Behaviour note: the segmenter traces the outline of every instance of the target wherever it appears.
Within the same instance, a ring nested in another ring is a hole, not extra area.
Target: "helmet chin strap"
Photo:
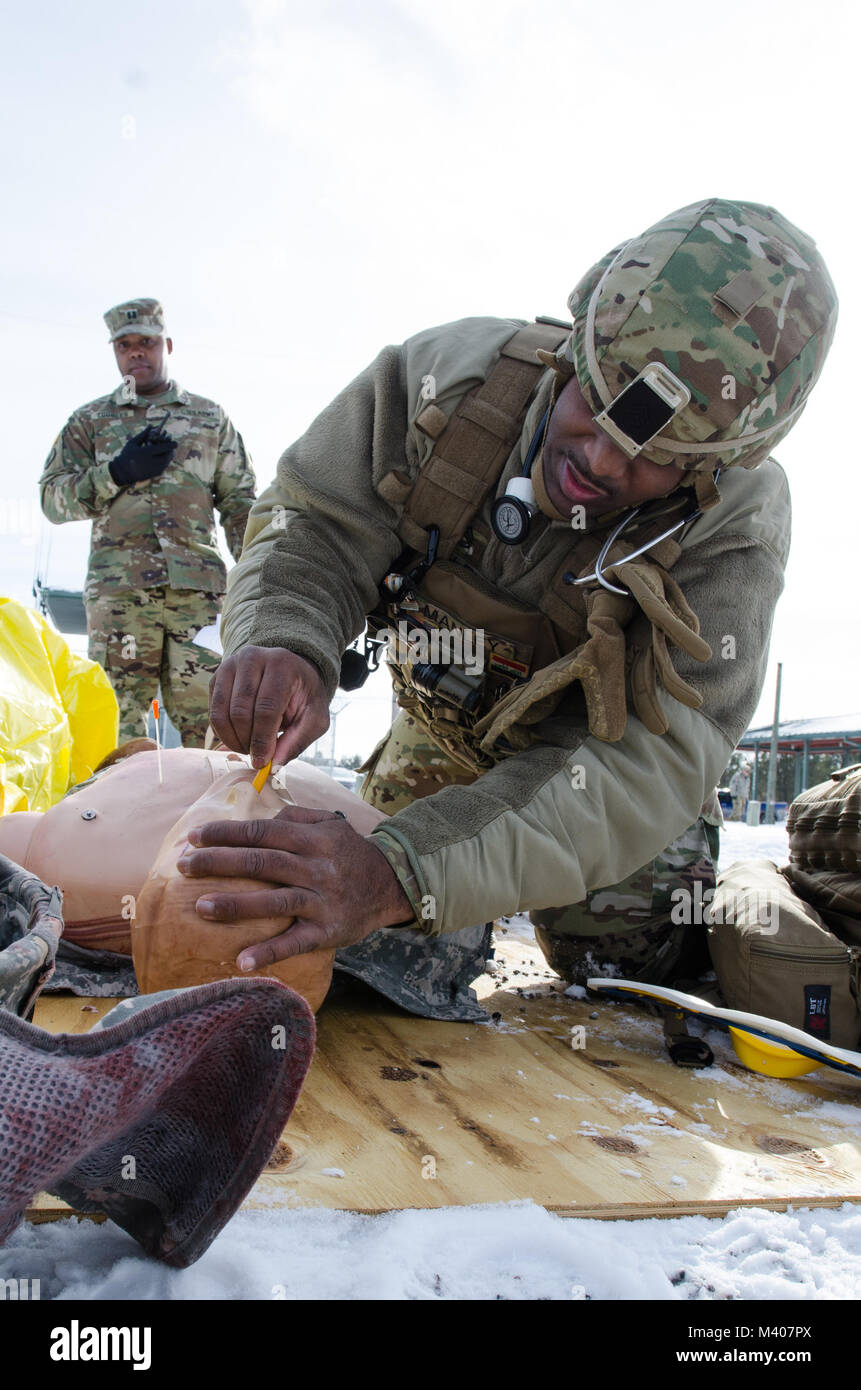
[[[716,484],[722,470],[719,468],[714,471],[698,471],[694,474],[693,483],[697,499],[699,513],[707,511],[721,500],[719,491]]]
[[[564,514],[557,509],[548,495],[544,478],[544,449],[543,446],[533,465],[531,475],[535,497],[541,512],[552,520],[570,523],[571,517]]]
[[[571,518],[557,509],[548,494],[544,477],[544,461],[547,432],[560,387],[560,373],[557,369],[547,410],[547,417],[540,449],[531,469],[531,478],[536,501],[541,512],[552,520],[570,523]]]

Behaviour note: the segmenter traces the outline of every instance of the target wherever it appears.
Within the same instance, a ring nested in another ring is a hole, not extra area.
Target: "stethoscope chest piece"
[[[518,545],[526,539],[531,525],[531,520],[537,509],[534,491],[529,477],[518,476],[511,479],[503,496],[495,500],[491,509],[491,524],[495,535],[503,543],[509,545]]]

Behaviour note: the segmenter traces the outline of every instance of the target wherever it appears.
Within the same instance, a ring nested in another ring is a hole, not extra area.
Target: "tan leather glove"
[[[658,677],[669,694],[690,708],[699,708],[702,704],[702,696],[676,672],[668,652],[667,638],[698,661],[708,661],[712,654],[711,648],[699,635],[699,622],[676,581],[658,565],[642,560],[614,567],[613,573],[619,583],[627,585],[641,610],[628,630],[628,648],[632,698],[636,712],[649,731],[656,734],[664,734],[669,726],[657,694]]]
[[[524,737],[516,726],[529,726],[548,716],[555,709],[564,690],[576,682],[581,684],[586,702],[590,732],[607,741],[617,741],[624,732],[626,720],[625,680],[625,634],[622,628],[636,608],[631,600],[599,588],[586,594],[588,640],[578,648],[537,673],[526,685],[515,688],[476,725],[475,733],[481,737],[481,747],[488,750],[503,733],[514,747],[527,746],[535,740],[530,736]]]
[[[667,648],[667,637],[700,662],[711,658],[711,649],[699,635],[699,623],[678,585],[660,565],[645,558],[626,564],[621,560],[607,574],[629,588],[631,596],[613,594],[598,585],[585,593],[588,641],[536,674],[526,685],[516,688],[475,726],[483,749],[489,750],[503,733],[514,748],[528,746],[534,738],[524,729],[551,714],[566,688],[578,681],[584,690],[590,734],[613,743],[623,737],[627,719],[625,673],[630,668],[634,706],[649,731],[662,734],[669,728],[657,695],[657,677],[672,696],[694,709],[702,705],[702,697],[675,672]]]

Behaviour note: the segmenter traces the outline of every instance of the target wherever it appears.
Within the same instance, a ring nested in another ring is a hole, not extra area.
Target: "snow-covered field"
[[[847,1204],[838,1210],[801,1210],[778,1214],[757,1209],[735,1212],[720,1220],[699,1217],[623,1222],[560,1218],[528,1203],[419,1212],[407,1211],[374,1218],[321,1210],[239,1213],[195,1267],[175,1272],[143,1257],[132,1240],[110,1223],[62,1222],[20,1227],[1,1254],[0,1269],[4,1278],[40,1279],[42,1297],[64,1300],[313,1299],[481,1299],[826,1300],[855,1298],[861,1283],[861,1208]],[[721,865],[752,857],[787,858],[785,828],[729,825],[723,835]]]
[[[721,833],[720,870],[728,868],[734,862],[756,858],[771,859],[780,866],[788,862],[788,838],[785,824],[750,826],[741,823],[727,822]]]
[[[321,1210],[238,1214],[195,1266],[176,1272],[143,1257],[132,1240],[111,1223],[59,1222],[20,1227],[1,1254],[4,1278],[40,1278],[42,1299],[498,1299],[722,1299],[803,1300],[856,1298],[861,1282],[861,1209],[850,1206],[776,1214],[758,1209],[738,1211],[721,1220],[694,1217],[626,1222],[560,1218],[531,1203],[402,1212],[374,1218]]]

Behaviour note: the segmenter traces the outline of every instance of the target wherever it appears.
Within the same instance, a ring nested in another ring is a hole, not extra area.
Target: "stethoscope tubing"
[[[628,590],[613,584],[605,578],[603,571],[608,554],[613,545],[626,528],[636,517],[643,508],[637,506],[616,526],[599,553],[593,572],[586,576],[570,581],[574,586],[580,586],[596,581],[609,591],[623,596],[628,594]],[[638,558],[660,542],[668,538],[700,516],[702,512],[698,509],[689,516],[681,519],[659,536],[647,542],[615,564],[619,567]]]

